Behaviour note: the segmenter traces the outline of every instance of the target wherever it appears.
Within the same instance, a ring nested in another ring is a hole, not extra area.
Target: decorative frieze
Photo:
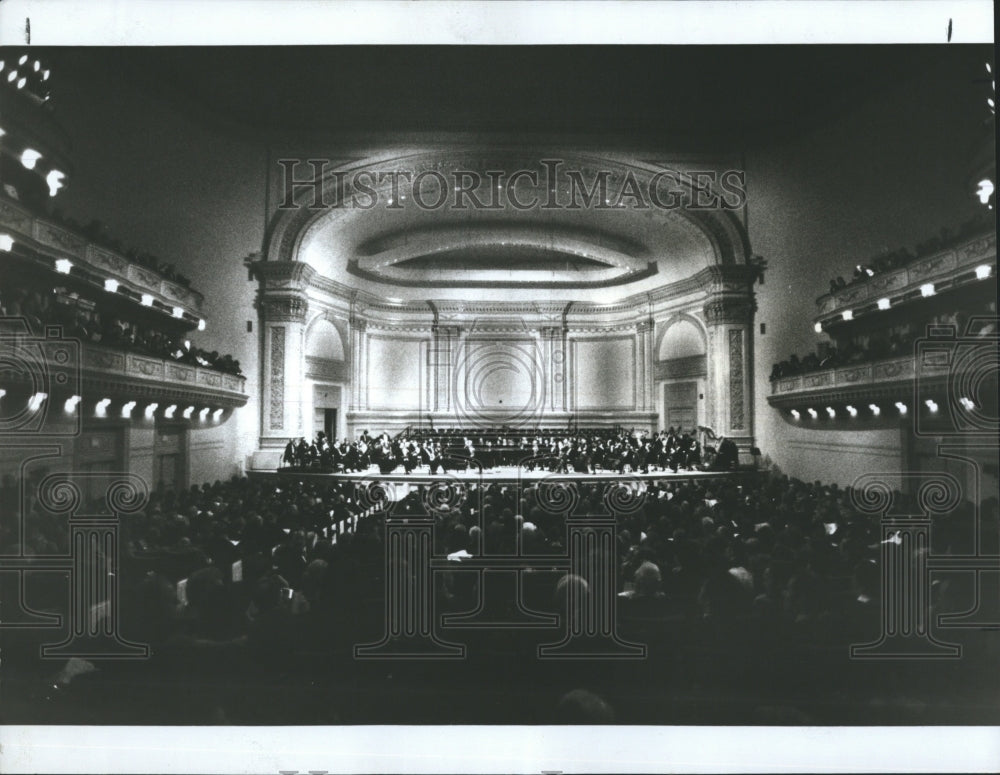
[[[295,295],[284,295],[280,296],[264,296],[259,305],[265,320],[269,322],[291,322],[304,323],[308,310],[308,302],[303,296]]]
[[[729,384],[730,406],[730,429],[735,430],[743,430],[745,425],[744,390],[744,332],[740,329],[729,329]]]
[[[273,430],[281,430],[284,426],[284,390],[285,368],[285,338],[286,330],[284,326],[273,326],[270,331],[271,340],[270,357],[270,369],[269,373],[270,385],[269,427]]]
[[[756,309],[756,305],[752,297],[742,296],[718,296],[710,298],[703,308],[705,321],[708,325],[733,324],[748,324],[752,321]]]

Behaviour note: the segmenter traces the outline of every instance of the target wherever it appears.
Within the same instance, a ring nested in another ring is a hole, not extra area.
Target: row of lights
[[[29,58],[27,54],[20,56],[16,66],[12,66],[6,77],[6,81],[12,84],[18,89],[23,89],[27,84],[29,76],[36,77],[43,82],[48,81],[51,73],[48,68],[43,69],[40,60],[36,59],[29,64]],[[0,60],[0,74],[5,70],[7,65],[6,60]]]
[[[45,177],[45,181],[49,189],[49,196],[54,197],[63,187],[65,183],[65,173],[58,169],[54,168],[49,170]],[[37,166],[39,161],[43,159],[42,153],[33,148],[27,147],[22,150],[19,159],[23,167],[29,170],[34,170]],[[0,126],[0,137],[1,139],[7,132]]]
[[[974,271],[977,280],[981,280],[989,278],[992,273],[992,266],[985,264],[976,267]],[[934,283],[926,283],[921,285],[919,289],[922,297],[926,298],[936,295],[936,289]],[[887,310],[891,308],[891,300],[887,297],[882,297],[877,300],[876,305],[878,310],[883,311]],[[846,321],[854,320],[854,311],[849,309],[842,312],[842,319]],[[824,330],[823,323],[818,321],[814,325],[814,331],[821,334]]]
[[[62,274],[70,274],[74,265],[70,259],[61,258],[54,261],[55,272]],[[0,233],[0,251],[11,252],[14,245],[14,239],[10,234]],[[110,293],[117,293],[120,287],[119,280],[109,278],[104,280],[104,290]],[[153,295],[146,293],[142,293],[139,301],[143,306],[152,307],[155,300]],[[172,317],[182,319],[184,315],[183,307],[173,306],[171,310]],[[199,317],[197,327],[198,331],[204,331],[206,327],[206,321]]]
[[[908,404],[897,400],[893,405],[899,416],[907,416],[909,409]],[[970,399],[966,397],[960,397],[959,402],[966,411],[973,411],[977,405]],[[937,402],[932,399],[927,399],[923,402],[931,414],[936,414],[940,408]],[[883,410],[877,403],[870,403],[867,408],[873,417],[879,417]],[[852,418],[856,418],[859,413],[858,408],[849,404],[844,407],[848,415]],[[811,419],[815,420],[819,419],[819,411],[812,407],[808,407],[805,411]],[[826,406],[825,411],[829,419],[836,419],[837,413],[833,406]],[[798,421],[802,419],[802,414],[799,410],[791,409],[789,413],[794,420]]]
[[[213,421],[218,421],[224,412],[224,408],[213,408],[206,406],[197,410],[197,417],[202,421],[207,421],[210,415]],[[44,392],[37,392],[30,396],[27,402],[28,411],[37,412],[48,398],[48,394]],[[106,418],[113,399],[105,397],[95,403],[95,416],[99,418]],[[82,396],[74,395],[64,401],[64,410],[66,414],[74,414],[82,400]],[[138,404],[134,399],[123,404],[120,411],[120,416],[125,419],[131,418]],[[154,419],[156,413],[160,406],[159,402],[151,402],[145,406],[143,414],[146,419]],[[176,419],[180,404],[170,404],[164,408],[162,416],[166,419]],[[189,405],[180,411],[180,416],[184,419],[192,419],[197,409],[196,405]],[[4,398],[8,392],[0,387],[0,401]]]

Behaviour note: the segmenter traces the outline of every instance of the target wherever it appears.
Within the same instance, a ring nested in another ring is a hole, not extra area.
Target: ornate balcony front
[[[874,276],[846,287],[833,294],[825,294],[817,299],[819,313],[817,320],[825,328],[845,320],[844,313],[851,312],[848,320],[864,313],[877,311],[879,299],[890,299],[893,306],[922,299],[926,292],[921,289],[931,283],[934,287],[933,292],[938,293],[996,275],[996,233],[988,232],[972,237],[956,245],[913,261],[906,266]],[[981,267],[989,267],[988,272]]]
[[[120,254],[95,244],[82,235],[49,219],[38,216],[19,202],[6,196],[0,196],[0,230],[10,236],[15,242],[31,248],[31,257],[40,260],[45,257],[51,260],[66,259],[85,266],[104,280],[114,280],[140,294],[148,294],[168,308],[176,306],[195,316],[203,310],[203,296],[198,292],[167,279],[152,269],[139,265]],[[46,265],[44,270],[50,270],[52,266]]]
[[[100,392],[102,396],[127,396],[131,399],[151,399],[164,402],[229,409],[245,405],[248,399],[245,390],[245,377],[138,353],[114,349],[84,342],[81,349],[83,389],[87,395]]]

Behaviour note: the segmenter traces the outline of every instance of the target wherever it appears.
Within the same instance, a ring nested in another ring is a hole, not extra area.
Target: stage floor
[[[301,480],[317,478],[336,481],[381,481],[404,482],[416,484],[439,482],[444,478],[466,482],[520,482],[559,481],[595,482],[613,480],[636,481],[668,481],[709,480],[756,474],[755,469],[741,469],[734,471],[656,471],[648,473],[619,473],[612,471],[601,471],[591,474],[570,473],[564,474],[540,470],[531,471],[514,466],[499,467],[480,471],[474,469],[449,471],[444,474],[431,474],[427,466],[421,466],[408,474],[401,469],[384,475],[374,466],[367,471],[346,473],[320,472],[307,472],[285,469],[266,471],[257,470],[249,472],[251,476],[293,478]]]

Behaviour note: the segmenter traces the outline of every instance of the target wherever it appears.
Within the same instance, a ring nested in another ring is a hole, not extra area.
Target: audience
[[[202,722],[267,718],[266,708],[236,698],[266,690],[248,679],[289,681],[297,665],[315,680],[322,665],[340,692],[366,673],[353,657],[353,645],[379,641],[385,626],[385,515],[370,490],[351,481],[232,478],[178,492],[156,491],[143,511],[120,519],[119,537],[122,636],[152,644],[152,659],[128,668],[130,692],[152,685],[158,705],[186,696],[193,686],[212,694],[201,712],[192,710],[187,719]],[[649,644],[650,654],[634,668],[654,672],[674,694],[723,687],[727,697],[748,690],[757,698],[749,709],[788,700],[771,682],[775,660],[789,681],[836,681],[830,670],[846,670],[848,644],[875,639],[879,623],[881,529],[877,518],[854,511],[849,490],[764,473],[750,478],[645,482],[642,506],[616,515],[615,573],[620,637]],[[434,511],[433,554],[450,559],[454,568],[434,575],[435,612],[442,614],[476,610],[483,580],[476,572],[461,572],[462,558],[486,555],[567,556],[567,514],[554,507],[543,487],[495,483],[430,495],[424,485],[411,487],[390,506],[395,517],[426,516],[428,501],[442,505]],[[626,707],[611,673],[594,673],[592,663],[570,662],[556,713],[537,720],[570,723],[665,723],[675,717],[654,698],[638,702],[643,683],[628,682]],[[66,555],[69,546],[66,518],[48,513],[35,494],[38,481],[20,483],[8,476],[0,485],[2,551],[33,556]],[[525,571],[517,608],[484,600],[485,611],[566,611],[567,590],[575,584],[581,606],[591,592],[587,580],[564,571]],[[538,638],[535,630],[489,631],[489,637],[475,644],[492,670],[473,673],[483,687],[500,680],[519,638]],[[967,552],[972,503],[938,518],[931,540],[935,554]],[[339,700],[337,719],[426,721],[428,711],[417,704],[369,709],[358,700]],[[603,482],[579,482],[576,514],[606,514]],[[520,681],[552,680],[553,665],[524,657]],[[937,589],[931,604],[936,612],[962,608],[961,591]],[[989,541],[996,543],[996,503],[983,503]],[[109,679],[114,662],[76,680],[92,685]],[[509,722],[525,718],[512,706],[495,717]],[[455,700],[442,704],[442,718],[457,719]],[[308,719],[325,718],[321,707],[308,707]],[[19,494],[23,494],[24,526],[19,525]],[[225,682],[235,682],[241,694],[229,694]],[[877,695],[879,684],[863,688]]]
[[[146,324],[135,322],[123,314],[120,307],[112,307],[105,301],[85,298],[65,288],[27,282],[0,286],[0,316],[23,317],[34,334],[41,335],[47,325],[62,326],[64,335],[87,342],[136,351],[162,358],[204,367],[236,375],[243,375],[238,361],[231,356],[193,346],[189,341]]]
[[[893,251],[886,250],[866,264],[855,265],[850,281],[845,280],[842,275],[830,280],[829,293],[834,294],[854,284],[865,281],[874,276],[890,272],[904,267],[915,260],[943,250],[985,229],[994,227],[993,215],[989,211],[983,210],[954,230],[943,227],[938,234],[918,244],[913,251],[907,248],[900,248]]]

